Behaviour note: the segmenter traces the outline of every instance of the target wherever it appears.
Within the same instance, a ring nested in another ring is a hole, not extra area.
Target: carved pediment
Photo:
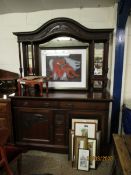
[[[21,42],[39,42],[48,41],[54,38],[61,36],[69,36],[77,39],[83,41],[89,41],[95,38],[95,40],[106,39],[104,40],[109,39],[109,33],[113,30],[111,29],[89,29],[85,27],[79,23],[71,19],[67,18],[56,18],[49,21],[36,30],[31,32],[18,32],[12,33],[17,36],[18,36],[18,41]]]

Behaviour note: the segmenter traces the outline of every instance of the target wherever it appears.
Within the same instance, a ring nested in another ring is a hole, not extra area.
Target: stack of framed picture
[[[70,131],[69,132],[69,158],[72,162],[72,166],[75,168],[78,168],[78,170],[82,170],[89,171],[89,169],[95,169],[96,167],[96,162],[95,157],[100,154],[100,143],[101,131],[98,131],[98,120],[96,119],[79,119],[73,118],[72,121],[72,126]]]

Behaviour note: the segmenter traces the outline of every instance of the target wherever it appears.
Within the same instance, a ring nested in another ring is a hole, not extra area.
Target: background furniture
[[[1,125],[3,125],[9,129],[10,135],[10,140],[12,140],[12,125],[11,110],[11,101],[8,97],[8,99],[4,99],[0,98],[0,121]]]
[[[17,89],[17,80],[19,76],[17,73],[11,72],[6,70],[0,69],[0,93],[5,93],[3,94],[7,93],[11,93],[16,91]]]
[[[115,163],[114,168],[113,175],[130,175],[131,173],[131,135],[123,135],[113,134],[114,148],[114,155],[115,155],[114,159]]]
[[[21,173],[21,161],[22,149],[14,146],[12,145],[7,144],[8,136],[9,138],[10,133],[9,129],[3,126],[4,127],[0,127],[0,171],[4,169],[1,168],[4,168],[7,174],[8,175],[13,175],[13,173],[9,165],[10,162],[17,160],[17,166],[18,174],[20,175]]]
[[[39,95],[42,96],[43,96],[43,85],[45,82],[46,86],[46,95],[48,95],[48,80],[47,82],[46,78],[42,77],[44,78],[41,77],[41,78],[34,76],[34,78],[33,76],[30,80],[28,76],[28,79],[27,77],[21,78],[17,80],[18,84],[18,94],[21,95],[22,95],[22,90],[21,86],[24,85],[25,87],[25,95],[30,95],[29,92],[30,94],[29,89],[30,87],[34,87],[33,88],[35,92],[35,86],[37,85],[39,86],[39,90],[37,91],[39,91]]]
[[[123,105],[122,114],[122,126],[125,134],[131,134],[131,109],[125,105]],[[122,131],[122,128],[121,129]]]

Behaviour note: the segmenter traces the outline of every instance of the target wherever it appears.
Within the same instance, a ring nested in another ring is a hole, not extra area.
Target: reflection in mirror
[[[51,40],[45,43],[40,44],[39,46],[40,50],[44,49],[53,48],[51,49],[56,48],[68,48],[69,46],[69,48],[73,47],[71,48],[75,47],[79,48],[80,47],[88,47],[89,44],[88,43],[84,43],[77,40],[73,38],[69,37],[58,37],[56,38]],[[32,55],[32,46],[33,45],[29,44],[26,46],[28,47],[27,50],[27,73],[28,71],[27,75],[34,75],[33,70],[33,64],[35,68],[34,52]],[[39,61],[41,62],[41,58],[38,59],[40,59]],[[40,69],[41,70],[41,66]],[[43,71],[39,71],[41,72]],[[40,55],[41,57],[41,54]]]
[[[27,67],[28,71],[28,75],[33,75],[32,66],[33,68],[32,59],[32,54],[31,49],[31,45],[28,45],[28,62],[27,60],[28,66]]]
[[[94,81],[93,87],[96,88],[102,88],[102,81],[96,80],[98,81]]]
[[[87,69],[88,53],[88,43],[83,43],[73,38],[67,37],[60,37],[52,40],[46,43],[42,44],[40,44],[40,54],[41,58],[40,59],[41,63],[39,68],[42,76],[45,76],[50,77],[49,87],[56,89],[63,89],[61,88],[68,89],[87,88],[87,73],[88,67]]]
[[[104,43],[95,43],[94,54],[94,75],[102,75],[103,61],[103,55],[104,47]]]
[[[84,43],[73,38],[69,37],[58,37],[54,39],[53,39],[48,42],[41,44],[40,43],[40,48],[45,47],[65,47],[72,46],[70,47],[79,46],[88,46],[88,43]]]

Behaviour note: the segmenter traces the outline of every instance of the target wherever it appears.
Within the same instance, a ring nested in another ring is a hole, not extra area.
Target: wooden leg
[[[48,97],[48,81],[46,81],[46,94]]]
[[[4,167],[7,173],[7,175],[14,175],[10,167],[9,166],[8,162],[6,160],[4,163]]]
[[[39,83],[40,89],[40,96],[43,96],[43,82],[41,82]]]
[[[4,168],[7,173],[7,175],[13,175],[13,173],[9,165],[7,160],[6,155],[4,148],[0,147],[1,158],[2,158],[1,164],[2,164]]]
[[[19,81],[18,83],[18,94],[20,97],[21,93],[21,85]]]

